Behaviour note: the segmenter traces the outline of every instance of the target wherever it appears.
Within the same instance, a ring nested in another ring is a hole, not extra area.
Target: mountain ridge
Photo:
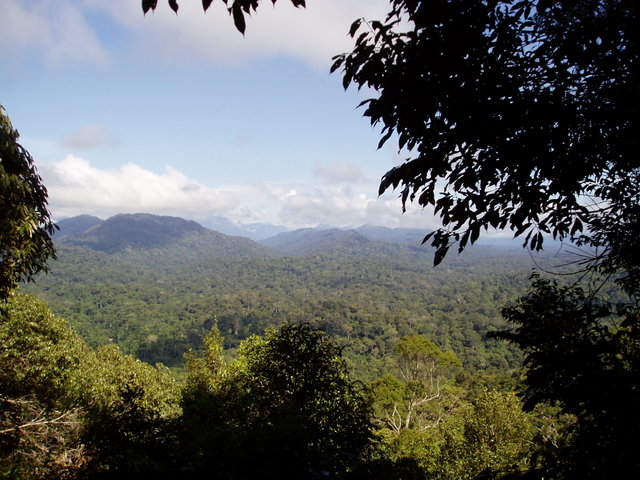
[[[270,226],[276,234],[256,241],[245,235],[237,234],[231,235],[204,226],[197,222],[179,217],[139,213],[135,214],[117,214],[105,220],[87,214],[59,221],[60,231],[55,235],[54,240],[111,254],[125,255],[149,253],[160,255],[175,247],[184,250],[188,257],[196,260],[199,254],[208,257],[232,256],[248,257],[275,256],[340,255],[403,255],[416,256],[432,255],[432,248],[421,243],[426,230],[365,225],[352,229],[320,227],[280,231],[284,227]],[[484,238],[477,243],[487,246],[494,245],[499,248],[519,248],[519,241],[509,238]],[[232,223],[221,217],[216,217],[218,224],[228,227]],[[261,224],[262,233],[269,231],[269,226]],[[241,233],[242,229],[238,226],[235,233]]]

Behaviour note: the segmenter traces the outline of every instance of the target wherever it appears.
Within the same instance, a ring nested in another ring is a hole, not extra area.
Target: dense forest
[[[332,71],[342,71],[344,87],[363,87],[374,96],[360,103],[372,124],[382,126],[380,146],[393,137],[412,156],[383,175],[379,192],[399,188],[402,206],[412,202],[432,209],[441,225],[423,239],[433,250],[366,236],[367,229],[285,232],[261,244],[207,230],[193,221],[142,214],[76,219],[56,237],[45,188],[29,153],[18,143],[18,135],[0,106],[0,477],[14,479],[187,478],[248,479],[259,478],[456,480],[465,479],[599,479],[637,477],[640,391],[640,166],[638,162],[638,4],[632,0],[535,1],[390,0],[385,20],[355,20],[348,34],[356,40],[353,51],[335,57]],[[478,244],[491,229],[511,231],[534,253],[546,248],[551,259]],[[226,0],[235,26],[244,34],[247,16],[256,10],[260,0]],[[553,255],[553,240],[563,243],[571,258]],[[143,12],[156,9],[158,1],[142,0]],[[544,277],[555,263],[556,278]],[[167,2],[177,13],[179,0]]]
[[[0,331],[2,370],[2,474],[9,478],[122,478],[133,474],[147,478],[388,478],[460,478],[486,472],[525,468],[533,442],[555,441],[557,425],[549,419],[554,413],[524,414],[515,395],[499,382],[465,381],[460,360],[421,335],[405,336],[394,348],[397,376],[390,373],[366,385],[352,380],[340,355],[342,350],[327,335],[304,324],[287,323],[243,341],[231,359],[223,352],[222,339],[215,328],[204,337],[204,353],[187,355],[187,377],[179,384],[163,365],[151,366],[124,353],[112,344],[93,349],[80,339],[62,318],[54,316],[43,302],[29,296],[17,295],[1,305],[4,320]],[[535,439],[537,430],[548,431],[547,437]]]
[[[433,252],[425,247],[373,240],[350,231],[301,231],[263,241],[266,248],[242,238],[225,236],[178,218],[125,214],[77,228],[83,217],[63,221],[56,236],[57,260],[50,262],[51,273],[23,286],[48,302],[18,294],[2,307],[8,320],[2,332],[5,386],[21,403],[5,403],[5,424],[20,425],[3,467],[7,476],[119,478],[127,473],[162,478],[190,477],[245,478],[385,477],[458,479],[483,474],[501,475],[533,467],[532,451],[551,445],[572,420],[550,408],[524,413],[515,392],[520,382],[521,354],[506,342],[486,337],[488,333],[506,328],[499,308],[525,292],[530,271],[537,264],[562,262],[556,255],[538,255],[535,263],[527,253],[509,246],[480,246],[433,268]]]
[[[425,247],[373,241],[363,237],[355,244],[349,232],[328,235],[326,231],[306,232],[295,244],[288,242],[286,247],[299,256],[287,256],[238,237],[228,237],[202,228],[203,237],[191,237],[189,223],[182,221],[186,229],[166,245],[145,226],[140,239],[131,238],[131,223],[139,223],[141,216],[120,215],[116,224],[109,220],[86,236],[69,236],[63,221],[58,244],[58,259],[50,263],[51,272],[26,288],[46,300],[55,313],[68,319],[89,345],[116,344],[124,351],[152,364],[159,362],[171,367],[181,367],[185,351],[199,348],[202,336],[214,326],[221,332],[227,349],[235,349],[241,340],[287,321],[306,323],[319,327],[345,347],[344,354],[357,378],[370,380],[388,371],[391,351],[401,337],[416,333],[424,334],[441,346],[456,353],[470,370],[507,370],[520,366],[520,354],[505,342],[487,339],[487,332],[505,327],[499,308],[523,293],[535,264],[527,253],[516,247],[481,246],[434,269],[432,251]],[[157,226],[179,220],[168,217],[144,216]],[[551,254],[536,256],[539,263],[563,262]],[[107,242],[109,238],[117,238],[122,245]],[[303,255],[302,246],[313,252]],[[265,245],[275,243],[267,238]],[[169,225],[161,232],[171,231]]]

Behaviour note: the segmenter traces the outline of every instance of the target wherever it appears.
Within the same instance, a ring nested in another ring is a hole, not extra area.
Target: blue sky
[[[143,17],[139,0],[0,0],[0,100],[21,135],[21,143],[31,152],[49,190],[52,213],[58,219],[86,212],[104,218],[119,212],[146,212],[181,216],[205,222],[208,217],[223,216],[238,224],[264,222],[296,228],[320,225],[354,226],[363,224],[428,228],[436,225],[432,216],[416,207],[403,215],[396,192],[377,198],[378,179],[401,160],[392,143],[376,151],[379,135],[356,107],[367,93],[342,90],[340,74],[328,75],[332,56],[350,49],[349,26],[357,17],[383,18],[389,5],[387,0],[309,0],[308,9],[295,9],[285,0],[280,0],[274,9],[267,0],[248,22],[245,38],[237,32],[221,1],[216,1],[205,15],[198,0],[182,0],[178,16],[161,0],[155,13]]]

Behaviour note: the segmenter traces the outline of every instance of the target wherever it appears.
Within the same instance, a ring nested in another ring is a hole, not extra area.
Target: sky
[[[289,227],[381,225],[389,227],[431,228],[437,225],[432,215],[416,206],[403,215],[397,191],[377,197],[381,175],[403,160],[392,141],[378,151],[379,128],[371,126],[356,105],[373,93],[343,89],[340,73],[329,74],[332,56],[350,50],[349,26],[356,18],[381,19],[388,10],[388,0],[309,0],[307,9],[296,9],[287,0],[280,0],[274,7],[266,0],[248,21],[244,37],[236,29],[221,0],[216,0],[205,15],[199,0],[181,0],[178,15],[173,13],[165,0],[159,0],[157,11],[143,15],[139,0],[0,0],[0,101],[20,135],[20,142],[31,154],[49,192],[49,206],[56,220],[80,214],[90,214],[105,218],[115,214],[140,212],[180,216],[202,222],[221,215],[236,224],[267,223]]]

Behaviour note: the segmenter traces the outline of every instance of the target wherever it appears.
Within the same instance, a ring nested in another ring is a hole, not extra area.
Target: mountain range
[[[118,255],[122,257],[147,255],[153,257],[171,251],[174,257],[179,256],[182,262],[210,258],[250,258],[280,256],[300,256],[330,254],[359,255],[402,255],[417,256],[432,255],[431,248],[420,243],[426,232],[419,229],[388,228],[377,226],[363,226],[354,229],[322,228],[309,228],[278,232],[279,227],[273,226],[271,230],[275,235],[256,241],[244,235],[230,235],[207,228],[196,222],[177,217],[139,213],[135,214],[119,214],[104,220],[87,214],[58,221],[59,230],[53,238],[58,242],[88,248],[95,251]],[[494,239],[495,244],[510,247],[518,245],[516,240]],[[262,225],[262,232],[268,231],[267,225]],[[483,243],[490,244],[490,239]]]

